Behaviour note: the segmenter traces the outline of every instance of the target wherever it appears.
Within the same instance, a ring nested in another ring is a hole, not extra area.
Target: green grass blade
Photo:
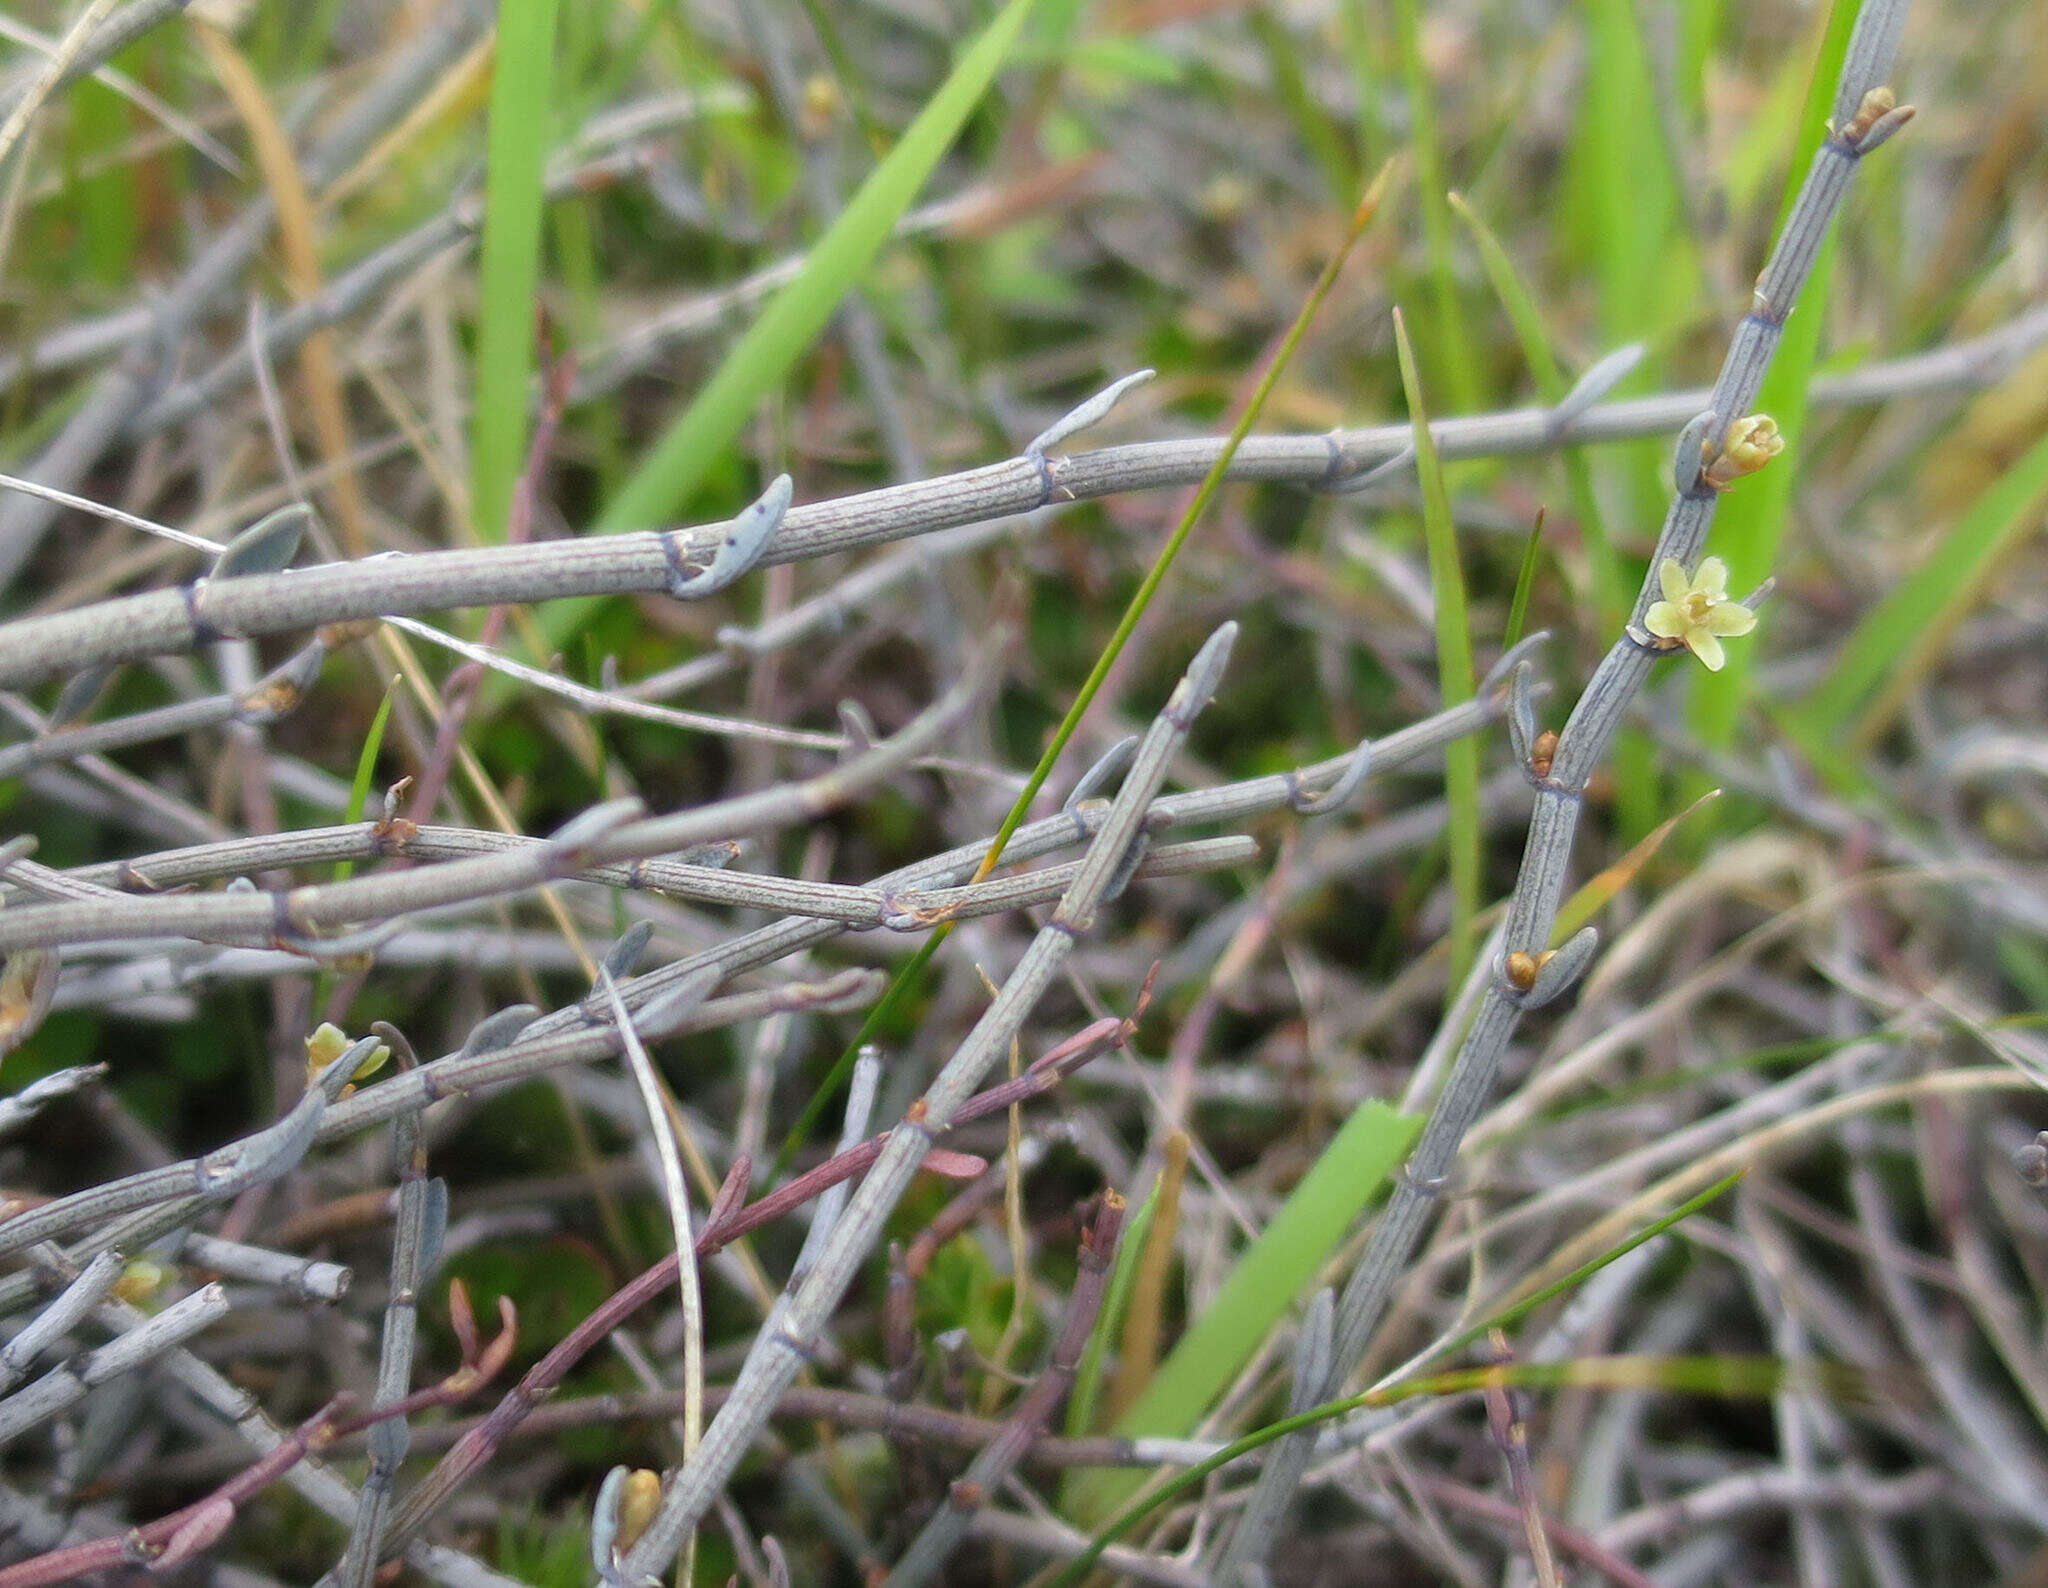
[[[1347,235],[1325,265],[1176,526],[1137,588],[1112,634],[1001,825],[973,879],[979,882],[991,873],[1101,687],[1227,473],[1237,451],[1255,423],[1362,234],[1376,214],[1391,178],[1391,166],[1383,167],[1353,213]],[[836,1063],[821,1092],[813,1095],[777,1157],[778,1172],[788,1161],[821,1114],[826,1101],[851,1068],[858,1049],[906,999],[925,966],[953,930],[949,922],[939,928],[904,966]]]
[[[1381,117],[1385,96],[1381,55],[1373,24],[1364,5],[1342,5],[1337,10],[1342,46],[1357,104],[1356,140],[1362,169],[1375,169],[1384,160]]]
[[[1465,588],[1449,501],[1407,330],[1399,309],[1394,321],[1401,376],[1415,439],[1417,472],[1422,492],[1422,516],[1432,581],[1442,704],[1448,709],[1471,699],[1476,690]],[[1450,937],[1450,997],[1455,997],[1473,953],[1473,925],[1478,909],[1480,838],[1477,743],[1467,737],[1445,747],[1445,776],[1449,815],[1448,838],[1452,902]]]
[[[1518,573],[1503,641],[1503,650],[1512,649],[1520,640],[1526,625],[1527,610],[1541,550],[1545,515],[1540,508],[1526,542]]]
[[[1048,1588],[1068,1588],[1082,1581],[1108,1547],[1159,1508],[1200,1485],[1211,1473],[1294,1431],[1330,1421],[1368,1405],[1383,1404],[1418,1393],[1440,1392],[1432,1381],[1419,1381],[1417,1385],[1400,1385],[1388,1391],[1370,1391],[1317,1406],[1256,1429],[1207,1457],[1159,1481],[1131,1499],[1092,1537],[1088,1547],[1073,1558],[1050,1583]],[[1641,1232],[1626,1239],[1543,1291],[1510,1307],[1460,1340],[1464,1343],[1504,1321],[1510,1321],[1577,1284],[1640,1245],[1700,1210],[1736,1183],[1739,1174],[1711,1186]],[[1688,1378],[1707,1376],[1689,1372]]]
[[[1274,10],[1262,5],[1253,7],[1247,20],[1270,65],[1275,96],[1291,117],[1298,140],[1315,163],[1333,199],[1340,203],[1355,191],[1361,174],[1353,168],[1351,156],[1335,126],[1308,84],[1299,55],[1298,40]]]
[[[1538,1307],[1578,1287],[1597,1272],[1695,1214],[1738,1185],[1748,1171],[1740,1169],[1696,1194],[1662,1217],[1566,1275],[1522,1299],[1512,1301],[1480,1323],[1475,1324],[1431,1353],[1432,1358],[1451,1356],[1496,1328],[1509,1328]]]
[[[1422,50],[1419,0],[1397,0],[1394,10],[1400,64],[1411,109],[1410,135],[1422,212],[1432,311],[1429,344],[1441,361],[1439,378],[1454,410],[1474,413],[1480,406],[1479,370],[1460,309],[1452,250],[1453,231],[1443,171],[1442,142],[1432,85]]]
[[[1786,444],[1785,454],[1757,478],[1729,494],[1717,517],[1712,548],[1730,567],[1731,585],[1738,593],[1753,588],[1773,571],[1790,517],[1791,498],[1802,471],[1808,420],[1807,392],[1819,357],[1836,252],[1836,236],[1831,233],[1821,250],[1795,316],[1788,321],[1756,402],[1756,411],[1772,415]],[[1802,184],[1812,150],[1821,142],[1857,7],[1837,1],[1821,40],[1790,149],[1778,212],[1780,230]],[[1727,664],[1720,673],[1694,672],[1689,709],[1693,731],[1708,746],[1725,748],[1732,742],[1741,707],[1750,694],[1757,646],[1729,646]],[[1711,818],[1704,837],[1709,837],[1719,818]]]
[[[1634,0],[1587,0],[1588,54],[1584,117],[1575,154],[1585,164],[1590,186],[1592,231],[1607,341],[1611,346],[1638,339],[1651,340],[1689,302],[1696,273],[1689,246],[1679,247],[1678,226],[1684,210],[1655,88],[1658,77],[1642,35]]]
[[[1190,1324],[1135,1402],[1116,1423],[1115,1432],[1124,1436],[1188,1434],[1228,1387],[1285,1311],[1293,1304],[1411,1145],[1421,1123],[1374,1099],[1357,1108],[1256,1240],[1244,1251],[1210,1305]],[[1098,1518],[1126,1500],[1143,1483],[1142,1473],[1127,1471],[1096,1471],[1077,1478],[1066,1498],[1075,1514]]]
[[[378,708],[373,717],[358,758],[343,819],[347,826],[363,821],[369,794],[400,678],[395,674],[387,685]],[[354,863],[343,859],[335,864],[333,880],[339,882],[353,874]]]
[[[524,461],[533,366],[545,166],[553,121],[551,112],[558,0],[506,0],[500,9],[487,141],[486,209],[479,270],[479,305],[471,445],[472,518],[478,535],[489,544],[503,541],[514,484]]]
[[[1012,0],[962,54],[950,74],[813,248],[799,273],[769,304],[603,512],[596,527],[601,533],[651,527],[674,515],[740,431],[756,404],[777,386],[811,346],[913,202],[1002,67],[1031,10],[1034,0]]]
[[[1570,388],[1537,303],[1498,238],[1460,194],[1448,194],[1448,205],[1467,226],[1489,279],[1515,333],[1541,400],[1550,405],[1563,400]],[[1567,447],[1558,454],[1584,542],[1591,590],[1603,628],[1619,628],[1630,610],[1634,581],[1625,573],[1612,546],[1593,483],[1591,460],[1583,448]],[[1511,645],[1519,635],[1519,626],[1511,621]]]
[[[2048,507],[2048,438],[2041,439],[1978,497],[1937,543],[1921,567],[1897,582],[1892,591],[1864,616],[1841,648],[1829,673],[1799,710],[1808,729],[1819,738],[1837,736],[1861,713],[1854,732],[1864,739],[1887,721],[1901,699],[1938,655],[1950,633],[1974,603],[2003,555],[2037,527],[2044,507]]]

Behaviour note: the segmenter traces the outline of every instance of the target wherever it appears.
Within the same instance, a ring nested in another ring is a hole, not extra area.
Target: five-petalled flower
[[[1747,607],[1727,596],[1728,568],[1720,557],[1707,557],[1690,577],[1676,559],[1665,558],[1658,569],[1664,600],[1652,604],[1644,616],[1644,627],[1659,639],[1685,645],[1709,670],[1720,671],[1726,660],[1721,638],[1746,634],[1754,628],[1757,616]]]

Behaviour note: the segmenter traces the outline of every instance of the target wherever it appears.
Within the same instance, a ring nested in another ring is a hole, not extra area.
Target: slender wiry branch
[[[393,1154],[399,1181],[397,1218],[392,1247],[390,1291],[387,1299],[373,1410],[389,1410],[408,1395],[417,1339],[420,1292],[436,1271],[447,1214],[446,1182],[428,1176],[425,1143],[418,1115],[401,1115],[393,1127]],[[356,1517],[335,1577],[341,1588],[368,1588],[374,1579],[397,1474],[409,1448],[409,1428],[403,1415],[390,1415],[369,1430],[369,1468],[359,1492]],[[380,1030],[404,1070],[415,1067],[410,1045],[393,1027]]]
[[[272,893],[254,890],[147,898],[111,897],[23,908],[0,917],[0,950],[143,936],[190,936],[319,951],[319,934],[334,929],[473,900],[530,890],[598,865],[645,859],[699,843],[725,839],[824,815],[896,772],[956,724],[982,688],[988,670],[979,666],[894,737],[812,778],[666,816],[634,821],[638,802],[619,801],[585,811],[543,843],[520,845],[477,858]]]
[[[313,1141],[333,1141],[443,1098],[510,1083],[619,1052],[618,1032],[594,1006],[578,1005],[534,1021],[515,1042],[486,1051],[456,1053],[383,1081],[325,1110]],[[1153,800],[1143,816],[1148,834],[1180,823],[1237,820],[1294,804],[1337,786],[1363,759],[1382,777],[1476,728],[1501,708],[1492,680],[1482,697],[1373,742],[1364,758],[1357,751],[1300,769]],[[808,998],[803,989],[746,994],[699,1007],[698,979],[709,970],[722,978],[759,968],[821,942],[845,927],[832,919],[787,920],[740,936],[636,978],[620,989],[630,1009],[683,996],[668,1006],[672,1027],[639,1022],[646,1035],[703,1029]],[[292,849],[294,834],[189,849],[64,875],[166,885],[234,871],[361,853],[355,848]],[[188,1189],[176,1175],[151,1171],[36,1208],[32,1239],[63,1232]],[[880,901],[933,897],[924,890],[966,880],[988,851],[982,839],[886,875],[867,889]],[[1093,799],[1017,830],[1005,854],[1026,861],[1100,832],[1108,807]],[[461,829],[420,829],[461,854],[465,843],[494,849],[500,838]],[[154,1219],[142,1226],[102,1231],[101,1242],[150,1238],[172,1227]],[[857,970],[825,985],[828,998],[858,997],[866,984]],[[0,1306],[9,1305],[28,1282],[21,1276],[0,1277]],[[370,830],[366,826],[325,831],[354,842]],[[1074,870],[1047,868],[1070,885]],[[1008,888],[1016,879],[1003,878],[983,887]],[[0,1241],[16,1227],[10,1220],[0,1226]],[[188,1200],[170,1204],[167,1215],[191,1205]],[[662,862],[641,862],[650,872]]]
[[[0,777],[12,777],[42,765],[234,723],[266,724],[280,719],[297,706],[316,677],[327,650],[317,639],[244,692],[221,694],[149,710],[99,723],[54,728],[31,740],[0,748]]]
[[[340,1300],[352,1283],[352,1269],[342,1265],[193,1232],[177,1243],[175,1251],[180,1263],[227,1278],[269,1287],[300,1300],[326,1304]]]
[[[680,856],[582,868],[573,880],[613,887],[642,889],[676,899],[814,917],[857,928],[882,927],[901,932],[922,930],[940,921],[1000,913],[1052,901],[1072,878],[1071,862],[967,887],[893,890],[726,871],[739,846],[722,842],[692,846]],[[47,871],[17,862],[7,874],[27,892],[41,897],[83,899],[94,895],[74,888],[123,886],[145,894],[208,879],[357,859],[394,858],[443,860],[540,847],[545,841],[479,829],[414,826],[401,820],[281,832],[61,872]],[[1230,837],[1161,846],[1149,852],[1139,874],[1148,877],[1187,875],[1242,864],[1258,852],[1250,838]]]
[[[53,1370],[0,1402],[0,1445],[80,1404],[90,1389],[136,1369],[227,1315],[230,1306],[224,1289],[218,1283],[207,1285],[126,1330],[111,1342]]]
[[[203,1156],[154,1169],[50,1202],[0,1224],[0,1253],[15,1252],[83,1223],[178,1196],[196,1208],[234,1196],[248,1187],[275,1179],[293,1169],[312,1145],[327,1106],[376,1047],[375,1039],[364,1039],[332,1061],[287,1114],[269,1127]]]
[[[896,1397],[793,1384],[776,1405],[776,1420],[826,1422],[845,1428],[872,1430],[948,1449],[976,1452],[1006,1429],[1009,1422],[911,1402]],[[683,1392],[668,1390],[555,1398],[534,1408],[506,1438],[536,1438],[570,1429],[608,1427],[634,1422],[674,1420],[682,1412]],[[1044,1434],[1031,1443],[1025,1462],[1047,1470],[1093,1466],[1116,1468],[1144,1467],[1179,1457],[1188,1445],[1207,1455],[1214,1447],[1197,1441],[1166,1442],[1109,1435],[1075,1438]],[[415,1454],[448,1449],[480,1424],[481,1417],[417,1429],[412,1443]],[[728,1397],[729,1386],[707,1386],[705,1406],[714,1412]]]
[[[418,1530],[539,1406],[579,1360],[641,1307],[676,1283],[680,1257],[673,1253],[610,1296],[542,1358],[483,1420],[468,1429],[450,1445],[446,1456],[408,1496],[395,1515],[387,1537],[387,1550],[411,1539]],[[693,1257],[702,1259],[757,1227],[788,1214],[813,1198],[826,1197],[875,1163],[890,1135],[843,1149],[824,1165],[741,1207],[748,1163],[737,1159],[695,1239]],[[1023,1076],[967,1100],[954,1119],[955,1126],[1003,1110],[1045,1090],[1059,1078],[1131,1035],[1127,1022],[1110,1022],[1110,1032],[1093,1027],[1047,1053]],[[827,1202],[819,1214],[799,1260],[815,1260],[838,1221]],[[850,1092],[847,1122],[851,1129],[861,1129],[872,1098],[870,1085],[856,1066],[857,1086]]]
[[[1453,1166],[1463,1136],[1492,1091],[1506,1046],[1524,1011],[1564,992],[1591,955],[1591,940],[1583,934],[1553,959],[1549,952],[1585,789],[1654,663],[1672,649],[1640,626],[1659,589],[1659,567],[1668,558],[1689,569],[1700,554],[1727,472],[1716,467],[1754,401],[1780,334],[1861,156],[1884,141],[1909,112],[1894,109],[1882,87],[1906,8],[1905,0],[1869,0],[1859,15],[1836,101],[1836,116],[1756,288],[1752,309],[1738,329],[1706,408],[1686,428],[1678,447],[1676,493],[1628,628],[1603,660],[1553,746],[1528,759],[1537,794],[1521,870],[1509,908],[1503,951],[1490,967],[1491,981],[1434,1109],[1340,1301],[1336,1353],[1320,1398],[1329,1398],[1360,1361]]]
[[[120,1252],[110,1251],[101,1253],[0,1350],[0,1393],[19,1385],[40,1356],[54,1346],[110,1294],[125,1268],[125,1259]]]
[[[41,66],[35,69],[29,83],[0,121],[0,166],[8,165],[8,157],[42,104],[61,85],[112,8],[113,0],[88,0],[86,7]]]
[[[133,337],[26,472],[42,483],[68,490],[79,485],[151,394],[159,362],[257,256],[271,234],[276,215],[275,198],[266,190],[216,236],[156,305],[146,327]],[[316,187],[338,176],[388,130],[396,116],[412,104],[474,41],[484,18],[465,0],[452,0],[418,36],[395,52],[387,65],[339,115],[301,161],[307,183]],[[12,494],[0,500],[0,587],[10,583],[56,518],[58,507],[46,500]],[[179,8],[162,7],[151,22]]]
[[[209,1551],[235,1522],[241,1504],[281,1477],[337,1519],[347,1520],[356,1504],[345,1483],[317,1464],[317,1455],[341,1437],[423,1409],[458,1404],[502,1370],[517,1342],[511,1302],[501,1297],[499,1311],[505,1327],[488,1345],[477,1340],[473,1321],[459,1310],[454,1319],[463,1350],[463,1365],[441,1383],[356,1417],[343,1417],[347,1397],[335,1397],[289,1435],[271,1424],[254,1403],[180,1348],[170,1352],[174,1373],[207,1405],[232,1420],[259,1458],[202,1499],[168,1516],[116,1535],[42,1554],[0,1569],[0,1588],[36,1588],[133,1563],[166,1572]],[[509,1582],[455,1551],[419,1545],[407,1552],[406,1561],[448,1588],[509,1588]]]
[[[1047,1366],[1018,1402],[999,1434],[985,1445],[962,1477],[950,1485],[945,1499],[887,1578],[885,1588],[917,1588],[941,1570],[967,1531],[973,1515],[987,1503],[1027,1453],[1072,1387],[1080,1355],[1095,1325],[1122,1225],[1125,1200],[1114,1191],[1105,1191],[1093,1223],[1083,1232],[1077,1276],[1067,1302],[1064,1320]]]
[[[64,62],[61,70],[47,88],[54,92],[98,70],[140,36],[182,12],[192,0],[135,0],[130,4],[104,17]],[[18,81],[0,89],[0,118],[11,114],[38,86],[36,69],[31,69]]]
[[[1154,800],[1146,814],[1147,833],[1180,823],[1235,822],[1261,812],[1290,808],[1296,801],[1334,786],[1354,763],[1356,751],[1295,770]],[[686,957],[621,985],[628,1007],[662,995],[703,968],[716,967],[727,976],[781,959],[824,941],[844,928],[822,920],[791,920],[773,924]],[[1492,720],[1505,704],[1492,676],[1478,698],[1372,742],[1372,760],[1375,776],[1406,765]],[[1019,828],[1004,850],[1005,862],[1023,862],[1086,839],[1100,831],[1107,806],[1092,800]],[[869,886],[888,892],[963,884],[974,875],[989,850],[984,838],[876,878]],[[562,1032],[582,1025],[586,1016],[574,1008],[536,1021],[534,1034]]]
[[[326,1110],[314,1141],[335,1140],[445,1097],[506,1084],[619,1052],[619,1033],[594,1010],[579,1005],[535,1021],[514,1043],[487,1051],[454,1054],[361,1091]],[[620,988],[630,1009],[665,1002],[674,1027],[639,1021],[647,1035],[705,1028],[810,999],[804,990],[747,994],[701,1006],[697,979],[708,970],[726,978],[802,951],[844,929],[832,920],[800,919],[763,927],[637,978]],[[34,1218],[41,1238],[108,1218],[129,1207],[150,1210],[101,1231],[92,1246],[70,1255],[80,1262],[108,1244],[154,1239],[183,1223],[199,1205],[175,1175],[159,1181],[153,1171],[61,1199],[17,1218]],[[1148,833],[1182,822],[1231,821],[1291,805],[1336,786],[1362,758],[1355,752],[1301,769],[1152,801],[1143,818]],[[1371,743],[1371,771],[1382,776],[1477,728],[1501,708],[1497,665],[1480,697]],[[1005,852],[1012,860],[1028,860],[1100,831],[1107,807],[1093,800],[1019,829]],[[890,873],[870,886],[882,897],[966,880],[987,852],[984,839]],[[219,873],[216,845],[79,873],[127,880],[178,881]],[[828,998],[865,997],[864,973],[850,972],[822,989]],[[0,1277],[0,1307],[16,1305],[33,1290],[27,1275]],[[235,871],[280,863],[284,852],[259,848],[238,853]],[[291,835],[243,841],[256,846],[291,842]],[[16,1228],[12,1220],[0,1225],[0,1241]],[[457,829],[423,829],[428,833],[456,834]],[[152,1209],[165,1195],[179,1198]]]
[[[1304,1428],[1283,1438],[1266,1454],[1264,1466],[1234,1529],[1214,1565],[1214,1579],[1221,1588],[1237,1588],[1252,1581],[1245,1568],[1263,1562],[1316,1448],[1317,1430]],[[1313,1407],[1329,1375],[1336,1300],[1333,1290],[1319,1290],[1304,1313],[1293,1359],[1288,1415],[1297,1415]]]
[[[421,1110],[436,1101],[496,1088],[617,1054],[622,1040],[616,1027],[607,1025],[510,1042],[501,1030],[453,1055],[391,1078],[323,1111],[307,1133],[290,1138],[300,1151]],[[108,1182],[20,1213],[0,1226],[0,1247],[23,1237],[39,1239],[96,1222],[129,1209],[144,1210],[98,1231],[87,1248],[68,1254],[77,1263],[111,1245],[140,1246],[192,1220],[217,1194],[192,1191],[197,1166],[212,1159],[249,1161],[268,1133],[259,1133],[202,1158]],[[662,1036],[712,1029],[800,1007],[829,1012],[868,1004],[879,989],[879,974],[852,968],[817,984],[795,984],[703,1003],[704,975],[643,1006],[635,1021],[644,1034]],[[0,1279],[0,1311],[16,1304],[33,1289],[29,1275],[17,1274]],[[517,1019],[531,1020],[530,1006]]]
[[[0,625],[0,687],[20,687],[106,662],[187,650],[216,635],[260,636],[328,623],[480,605],[668,589],[673,557],[689,564],[707,561],[724,525],[657,533],[629,534],[336,563],[213,586],[188,585]],[[1203,478],[1224,442],[1203,438],[1108,447],[1061,457],[1023,456],[977,469],[793,508],[761,558],[763,565],[825,556],[959,526],[979,525],[1082,499],[1186,485]],[[1433,422],[1431,430],[1443,458],[1497,456],[1671,432],[1706,409],[1717,412],[1739,394],[1717,386],[1595,406],[1559,426],[1554,408],[1536,408]],[[1814,383],[1811,402],[1870,403],[1917,391],[1982,383],[2048,335],[2048,310],[2039,310],[1987,338]],[[1247,437],[1232,460],[1228,478],[1326,488],[1413,452],[1410,426],[1385,426],[1318,436]]]
[[[976,1026],[889,1138],[837,1227],[831,1248],[777,1313],[778,1328],[758,1334],[726,1405],[714,1419],[701,1445],[664,1491],[659,1509],[621,1567],[629,1583],[663,1571],[716,1497],[810,1351],[938,1134],[948,1127],[1051,983],[1081,934],[1091,930],[1102,902],[1126,880],[1149,804],[1175,752],[1217,685],[1237,629],[1227,623],[1202,648],[1143,741],[1073,884]]]

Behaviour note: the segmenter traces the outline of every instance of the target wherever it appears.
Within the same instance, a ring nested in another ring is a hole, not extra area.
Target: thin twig
[[[1509,908],[1504,952],[1434,1110],[1340,1299],[1336,1356],[1322,1396],[1329,1399],[1362,1356],[1454,1165],[1459,1144],[1492,1090],[1504,1050],[1524,1010],[1563,992],[1591,954],[1588,939],[1526,980],[1512,980],[1511,956],[1533,965],[1549,951],[1585,788],[1658,657],[1668,653],[1639,628],[1659,590],[1658,571],[1665,558],[1693,567],[1712,520],[1719,492],[1708,480],[1704,448],[1749,412],[1780,333],[1865,148],[1881,140],[1877,121],[1858,117],[1888,71],[1907,0],[1869,0],[1859,15],[1836,101],[1835,131],[1822,145],[1757,287],[1754,310],[1741,324],[1704,412],[1680,441],[1677,492],[1627,631],[1607,654],[1560,734],[1539,786],[1520,875]]]
[[[1020,1399],[998,1435],[986,1444],[963,1476],[949,1487],[947,1496],[887,1578],[885,1588],[917,1588],[941,1569],[966,1533],[973,1516],[996,1493],[1045,1428],[1071,1388],[1079,1358],[1097,1319],[1122,1225],[1125,1200],[1113,1190],[1104,1192],[1096,1216],[1082,1236],[1077,1275],[1067,1302],[1064,1320],[1047,1365]]]
[[[1217,685],[1237,628],[1227,623],[1205,644],[1148,732],[1087,856],[1083,869],[982,1018],[884,1145],[880,1157],[847,1208],[831,1249],[793,1295],[776,1332],[758,1335],[727,1404],[715,1418],[696,1454],[664,1490],[661,1506],[621,1568],[631,1582],[665,1569],[725,1482],[798,1369],[938,1134],[946,1129],[1051,982],[1080,935],[1092,927],[1103,899],[1121,885],[1148,807],[1173,755]]]

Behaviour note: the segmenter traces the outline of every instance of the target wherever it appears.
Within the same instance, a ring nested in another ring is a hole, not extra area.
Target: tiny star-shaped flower
[[[1656,637],[1682,643],[1710,670],[1719,671],[1726,661],[1721,639],[1746,634],[1757,624],[1755,613],[1727,596],[1728,567],[1720,557],[1707,557],[1690,578],[1676,558],[1665,558],[1658,569],[1664,600],[1652,604],[1644,616],[1644,627]]]

